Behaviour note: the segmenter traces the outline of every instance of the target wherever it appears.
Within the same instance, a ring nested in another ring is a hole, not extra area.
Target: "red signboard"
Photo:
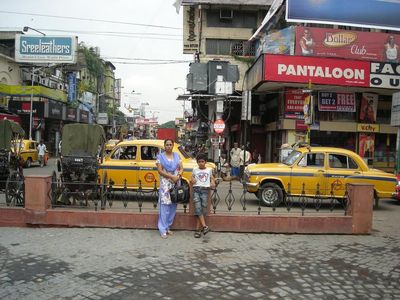
[[[337,29],[323,28],[306,27],[296,26],[296,38],[295,55],[317,56],[342,58],[386,62],[384,61],[399,62],[400,56],[400,50],[398,46],[400,42],[400,35],[384,33],[341,30]]]
[[[318,93],[318,111],[326,111],[349,112],[356,112],[356,102],[354,93],[346,92],[327,92],[323,91]]]
[[[285,92],[285,118],[296,119],[304,119],[304,114],[303,110],[305,97],[308,95],[304,93],[299,89],[286,89]]]
[[[264,81],[288,82],[307,83],[310,81],[314,84],[321,84],[347,86],[360,86],[365,87],[369,86],[370,72],[370,63],[366,61],[356,61],[340,59],[323,58],[317,57],[295,56],[264,54]]]
[[[219,119],[215,121],[213,126],[214,130],[217,134],[221,134],[224,130],[225,128],[225,124],[223,120]]]

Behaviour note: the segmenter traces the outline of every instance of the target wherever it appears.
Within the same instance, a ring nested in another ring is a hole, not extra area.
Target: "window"
[[[158,147],[150,146],[142,146],[141,149],[141,159],[144,160],[156,160],[158,154],[160,150]]]
[[[255,44],[247,41],[240,40],[218,39],[206,39],[206,54],[217,55],[227,55],[250,56],[255,56]]]
[[[121,146],[123,147],[118,147],[113,153],[111,157],[111,159],[128,160],[132,160],[136,159],[136,146]]]
[[[217,27],[238,28],[257,28],[257,12],[253,11],[242,11],[236,10],[232,11],[229,9],[221,9],[216,10],[207,10],[207,27]]]
[[[324,154],[322,153],[308,153],[303,156],[299,163],[299,166],[306,167],[323,167],[324,165]]]
[[[351,158],[345,155],[335,154],[329,154],[329,166],[330,168],[347,169],[358,169],[358,166],[355,161]]]

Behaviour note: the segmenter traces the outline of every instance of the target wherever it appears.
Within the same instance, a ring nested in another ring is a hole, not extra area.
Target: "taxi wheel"
[[[267,206],[277,206],[282,202],[283,198],[283,192],[281,188],[281,187],[274,183],[265,183],[263,184],[262,184],[257,194],[257,196],[262,203]]]
[[[25,163],[26,168],[30,168],[32,164],[32,159],[30,158],[28,158]]]
[[[373,209],[378,209],[379,207],[379,199],[375,191],[374,193],[374,197],[373,201],[374,199],[374,204]]]

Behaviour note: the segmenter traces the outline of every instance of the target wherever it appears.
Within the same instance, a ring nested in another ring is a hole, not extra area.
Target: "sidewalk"
[[[400,207],[396,202],[385,201],[374,217],[374,233],[369,236],[323,235],[240,234],[211,232],[201,239],[193,239],[193,232],[179,231],[164,241],[155,230],[126,230],[81,228],[0,228],[0,299],[188,299],[291,299],[400,299],[399,285],[400,281],[400,235],[397,223]]]

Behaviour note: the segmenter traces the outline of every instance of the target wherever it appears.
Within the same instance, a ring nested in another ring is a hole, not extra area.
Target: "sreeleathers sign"
[[[17,34],[15,41],[15,58],[17,62],[38,63],[76,63],[77,41],[77,37],[65,36],[33,36]]]

